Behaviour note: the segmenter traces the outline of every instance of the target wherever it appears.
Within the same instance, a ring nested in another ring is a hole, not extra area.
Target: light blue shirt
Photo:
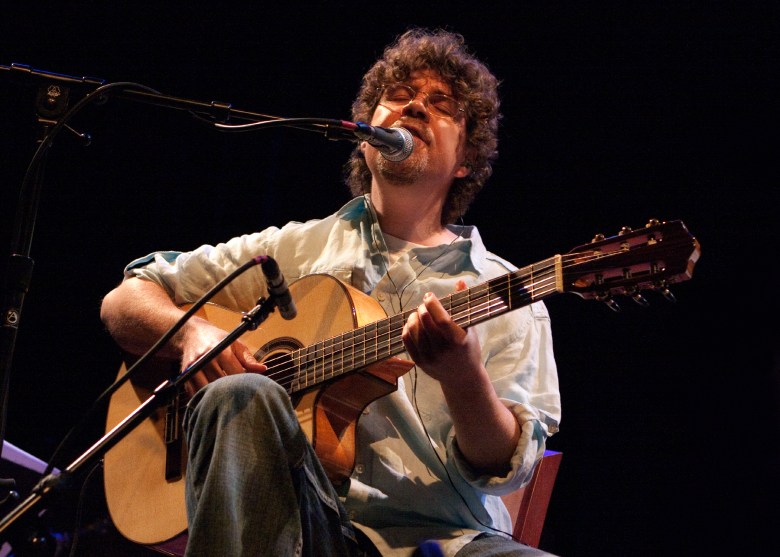
[[[484,363],[500,399],[515,415],[523,431],[512,459],[512,470],[503,477],[481,476],[473,471],[458,450],[450,416],[439,384],[417,366],[399,380],[398,390],[368,405],[358,423],[356,465],[341,494],[352,519],[373,541],[384,555],[409,555],[421,538],[440,540],[446,555],[451,555],[481,531],[511,532],[511,520],[499,496],[518,489],[530,479],[535,462],[543,455],[546,438],[557,431],[560,420],[560,398],[548,311],[542,302],[536,302],[475,325],[481,344]],[[193,302],[240,265],[261,254],[275,258],[288,282],[315,273],[329,274],[375,298],[389,316],[418,306],[427,291],[443,297],[454,292],[459,279],[471,287],[518,269],[485,249],[476,227],[449,225],[459,238],[452,244],[432,247],[416,246],[400,254],[393,263],[367,196],[354,198],[336,213],[324,219],[289,223],[282,228],[272,227],[213,246],[203,246],[189,253],[157,252],[129,264],[125,276],[138,276],[158,283],[180,304]],[[260,267],[253,267],[230,284],[212,300],[237,312],[251,309],[267,291]]]

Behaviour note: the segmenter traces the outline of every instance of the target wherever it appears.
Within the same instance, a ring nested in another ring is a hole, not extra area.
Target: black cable
[[[429,445],[444,471],[450,485],[461,500],[466,508],[474,519],[481,525],[495,532],[507,535],[519,543],[519,541],[513,534],[491,526],[484,523],[477,517],[467,502],[463,494],[459,491],[454,482],[446,465],[433,444],[432,438],[429,433],[425,424],[418,406],[417,397],[417,366],[415,365],[413,369],[412,378],[412,396],[414,408],[426,436],[429,441]]]
[[[217,293],[241,274],[250,268],[264,261],[264,255],[254,258],[240,266],[214,286],[189,308],[175,324],[144,354],[119,378],[112,383],[95,401],[78,423],[66,435],[57,447],[51,457],[43,476],[50,474],[54,467],[54,462],[57,456],[76,433],[80,433],[99,408],[100,404],[135,374],[137,370],[157,353],[181,328],[187,321]]]
[[[99,396],[77,425],[72,428],[54,450],[48,462],[44,477],[52,472],[55,460],[75,434],[81,432],[97,410],[99,405],[135,374],[136,370],[153,356],[181,327],[189,318],[220,290],[237,276],[260,261],[251,260],[240,267],[213,288],[184,314],[179,322],[172,327],[158,342],[118,379]],[[39,162],[52,144],[56,136],[76,114],[89,104],[103,99],[107,93],[120,93],[128,91],[144,91],[159,96],[158,91],[144,85],[132,82],[115,82],[97,88],[88,94],[67,111],[42,139],[29,164],[21,188],[22,195],[31,183]],[[243,125],[234,125],[211,123],[219,131],[250,131],[270,127],[286,126],[325,133],[326,137],[336,139],[355,139],[351,132],[344,129],[345,121],[321,118],[279,118]],[[209,121],[192,111],[187,111],[195,118],[204,121]]]

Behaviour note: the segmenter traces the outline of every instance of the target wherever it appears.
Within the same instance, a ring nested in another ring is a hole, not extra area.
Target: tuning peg
[[[646,228],[650,228],[656,226],[660,224],[660,221],[657,219],[651,218],[645,226]]]
[[[602,241],[605,239],[605,235],[601,233],[596,233],[591,241],[591,243],[594,243]]]
[[[659,291],[662,296],[668,301],[673,303],[677,301],[676,297],[672,293],[668,288],[668,284],[666,280],[661,280],[655,283],[655,290]]]
[[[631,297],[634,301],[634,302],[643,307],[647,307],[650,305],[646,298],[642,295],[639,289],[635,286],[626,289],[625,294]],[[630,273],[623,273],[628,278],[630,278]]]
[[[635,283],[634,285],[625,289],[625,294],[631,297],[634,301],[634,302],[643,307],[649,306],[649,302],[642,296],[638,288]],[[630,269],[623,269],[623,276],[627,281],[631,281],[632,277],[632,273]]]
[[[619,306],[608,292],[603,292],[596,295],[596,300],[600,301],[606,304],[609,308],[615,312],[620,312],[621,310],[620,306]]]
[[[632,228],[628,226],[623,226],[619,232],[618,235],[623,235],[632,232]]]
[[[667,287],[663,287],[660,291],[660,292],[664,298],[668,301],[672,303],[676,303],[677,301],[676,297],[673,294]]]

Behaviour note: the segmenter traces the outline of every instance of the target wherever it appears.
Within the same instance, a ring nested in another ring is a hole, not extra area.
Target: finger
[[[209,380],[204,372],[200,371],[192,375],[189,380],[185,384],[185,390],[189,396],[191,396],[202,388],[209,383]]]
[[[239,363],[242,367],[242,371],[247,371],[261,373],[267,371],[267,366],[257,360],[251,350],[239,342],[234,345],[234,353]]]
[[[214,361],[209,365],[216,371],[215,378],[226,375],[231,375],[246,372],[245,362],[248,366],[250,364],[245,361],[245,354],[249,350],[239,343],[235,343],[218,355]]]
[[[423,303],[418,311],[425,334],[427,335],[431,342],[456,342],[461,340],[465,335],[465,331],[452,321],[450,314],[446,311],[441,303],[436,296],[431,293],[427,293],[424,297]]]
[[[420,342],[420,330],[419,319],[416,312],[411,314],[404,325],[402,332],[402,339],[411,359],[418,362],[421,355],[419,348]]]
[[[438,326],[446,325],[450,318],[450,317],[436,296],[432,293],[429,292],[424,295],[422,303],[418,312],[424,324],[434,324]]]

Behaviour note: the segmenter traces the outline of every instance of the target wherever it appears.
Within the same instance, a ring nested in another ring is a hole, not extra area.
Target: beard
[[[415,183],[420,180],[428,166],[428,154],[426,150],[419,150],[414,152],[405,160],[396,162],[390,161],[381,156],[378,151],[375,153],[373,165],[377,174],[387,181],[398,185]]]

